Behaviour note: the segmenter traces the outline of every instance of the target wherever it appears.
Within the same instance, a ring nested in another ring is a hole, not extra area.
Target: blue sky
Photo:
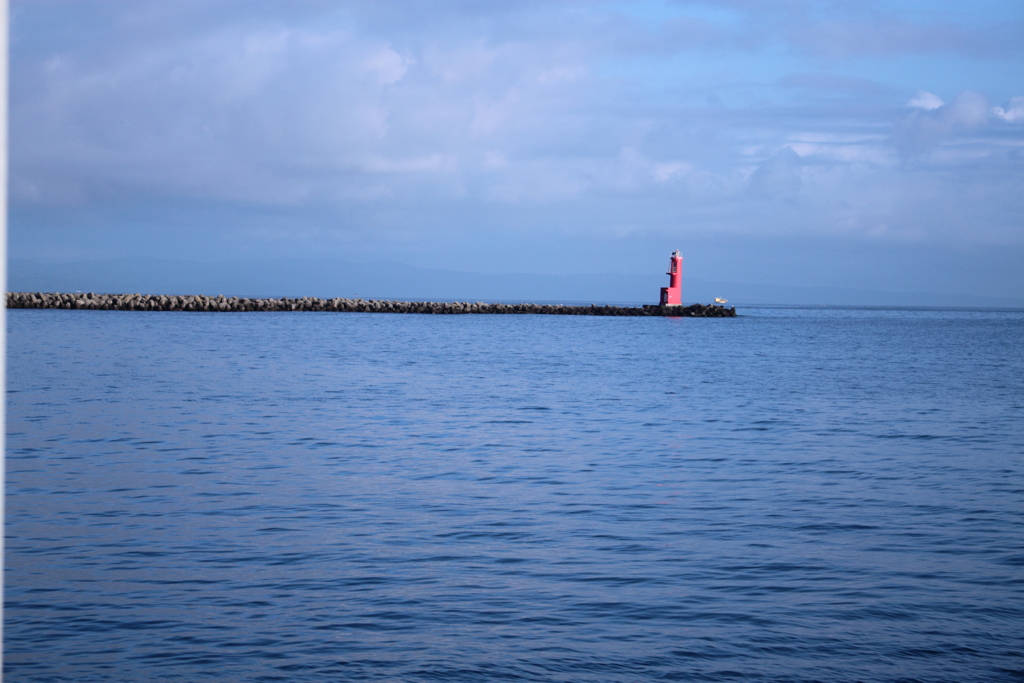
[[[15,0],[11,8],[11,110],[9,255],[49,262],[132,257],[199,260],[318,257],[353,262],[389,261],[475,272],[636,273],[661,270],[671,249],[682,248],[689,273],[707,280],[1024,296],[1024,3],[1010,2],[532,2],[63,2]]]

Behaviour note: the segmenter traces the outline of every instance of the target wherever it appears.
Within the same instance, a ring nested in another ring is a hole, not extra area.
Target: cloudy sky
[[[711,280],[896,290],[996,294],[1024,298],[1024,4],[1018,0],[901,2],[780,0],[701,2],[418,2],[11,0],[10,257],[52,262],[127,257],[201,260],[323,257],[356,262],[386,261],[477,272],[634,273],[663,268],[671,249],[683,249],[688,273]]]

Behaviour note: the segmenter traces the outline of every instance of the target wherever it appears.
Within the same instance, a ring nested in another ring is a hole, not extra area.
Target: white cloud
[[[997,117],[1008,122],[1015,122],[1024,120],[1024,96],[1018,96],[1011,99],[1007,108],[999,107],[992,107],[992,113]]]
[[[933,93],[921,90],[916,93],[907,103],[908,107],[918,108],[926,110],[934,110],[944,105],[943,100]]]
[[[802,186],[801,167],[803,161],[800,155],[787,145],[759,166],[751,175],[748,184],[751,195],[764,198],[793,199]]]
[[[920,157],[931,153],[940,143],[962,133],[977,129],[989,121],[990,110],[987,99],[983,94],[972,91],[964,91],[957,94],[950,103],[931,109],[918,109],[912,112],[896,125],[892,137],[892,141],[898,152],[905,157]]]
[[[364,66],[367,72],[374,74],[383,84],[391,85],[400,80],[406,73],[414,60],[403,57],[389,47],[384,47],[369,55],[364,62]]]
[[[684,162],[668,162],[664,163],[657,163],[654,167],[654,178],[660,182],[664,182],[684,174],[692,170],[692,166]]]

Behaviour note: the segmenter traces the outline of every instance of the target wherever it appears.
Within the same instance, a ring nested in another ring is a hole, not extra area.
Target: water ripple
[[[269,680],[534,681],[1018,681],[1024,678],[1024,478],[1024,312],[763,309],[729,320],[315,314],[239,315],[18,310],[9,312],[5,677],[10,681]]]

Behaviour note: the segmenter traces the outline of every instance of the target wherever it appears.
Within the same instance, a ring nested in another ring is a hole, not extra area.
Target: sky
[[[157,2],[11,0],[9,257],[47,263],[115,259],[252,260],[313,258],[364,264],[377,262],[483,273],[585,274],[662,272],[672,249],[682,249],[687,274],[712,281],[1024,297],[1024,3],[1017,1],[927,2],[748,0],[713,2],[347,2],[228,0]]]

